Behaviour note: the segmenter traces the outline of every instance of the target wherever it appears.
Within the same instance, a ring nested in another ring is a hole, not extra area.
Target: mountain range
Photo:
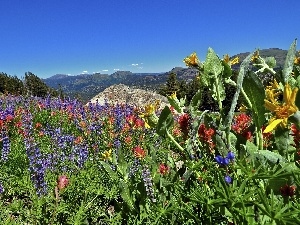
[[[79,98],[85,102],[89,101],[93,97],[111,85],[122,84],[132,87],[154,91],[158,90],[161,85],[165,84],[169,74],[173,72],[177,75],[178,80],[185,80],[187,81],[192,80],[197,73],[197,69],[189,68],[176,67],[167,72],[159,73],[133,73],[129,71],[118,71],[110,75],[98,73],[90,74],[81,74],[72,76],[64,74],[57,74],[43,80],[47,85],[55,89],[60,90],[67,96]],[[259,50],[260,56],[265,57],[274,56],[277,63],[277,67],[283,67],[287,52],[288,51],[277,48]],[[250,52],[235,54],[232,58],[237,56],[240,57],[240,62],[250,54]],[[238,69],[240,64],[236,64],[233,68]]]

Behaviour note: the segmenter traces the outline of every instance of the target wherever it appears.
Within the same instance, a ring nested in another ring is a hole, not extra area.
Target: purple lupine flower
[[[139,170],[140,166],[141,166],[140,161],[138,158],[135,158],[135,159],[132,166],[130,168],[129,174],[128,176],[129,178],[135,175],[138,170]]]
[[[24,139],[26,152],[27,156],[29,160],[29,170],[31,175],[31,179],[34,184],[36,191],[38,196],[45,195],[47,192],[47,185],[45,179],[45,174],[47,167],[47,163],[44,159],[41,153],[39,148],[34,141],[32,134],[31,136],[32,130],[32,115],[28,112],[27,114],[23,114],[23,122],[24,128],[26,135]]]
[[[148,167],[146,166],[144,166],[142,173],[142,178],[144,182],[144,184],[147,194],[150,198],[152,202],[156,202],[156,197],[155,199],[153,185],[150,171]]]
[[[235,157],[234,153],[230,151],[229,151],[227,155],[227,158],[231,161],[233,161]]]
[[[226,175],[225,178],[226,183],[228,183],[228,184],[232,183],[232,178],[228,175]]]
[[[77,159],[77,166],[80,168],[82,168],[84,164],[88,158],[88,150],[87,145],[83,144],[79,144],[81,145],[76,145],[74,148],[74,152],[75,156]]]
[[[223,166],[227,166],[229,164],[229,160],[226,156],[225,158],[219,155],[218,154],[215,158],[215,159],[219,165]]]
[[[116,149],[119,149],[121,146],[121,142],[117,137],[114,141],[114,145]]]
[[[5,190],[2,183],[0,181],[0,193],[1,195],[4,191]]]
[[[121,107],[118,103],[117,105],[114,109],[114,118],[116,119],[115,122],[115,128],[118,132],[119,131],[122,129],[122,125],[123,113],[121,109]]]
[[[8,160],[8,156],[10,149],[10,141],[8,136],[7,135],[5,131],[2,135],[3,135],[2,141],[2,145],[1,160],[5,162]]]

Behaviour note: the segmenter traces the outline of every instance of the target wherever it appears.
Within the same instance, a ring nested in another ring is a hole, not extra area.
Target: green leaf
[[[171,111],[168,106],[165,106],[165,107],[162,111],[159,118],[158,123],[156,127],[156,132],[160,135],[165,135],[167,130],[173,125],[174,121],[174,119],[172,115]]]
[[[220,101],[222,101],[226,98],[225,89],[224,85],[220,78],[215,78],[217,79],[212,79],[210,80],[214,82],[211,82],[210,87],[209,87],[213,98],[217,101],[218,101],[218,95],[219,93]]]
[[[170,97],[172,96],[167,96],[169,102],[171,106],[173,106],[178,113],[182,113],[183,111],[182,106],[184,106],[185,100],[184,102],[180,102],[177,98],[178,97],[174,98]]]
[[[120,194],[123,199],[129,207],[131,211],[132,210],[134,209],[134,206],[132,198],[130,194],[130,191],[128,186],[127,183],[125,183],[122,179],[119,183],[120,190]]]
[[[199,89],[195,94],[192,99],[189,106],[190,112],[193,114],[198,110],[200,105],[201,105],[202,95],[202,90]]]
[[[298,91],[296,95],[295,103],[299,110],[300,108],[300,91]],[[299,90],[300,88],[300,76],[298,76],[297,79],[297,86]]]
[[[239,96],[242,86],[245,74],[246,69],[247,70],[252,57],[253,53],[252,53],[248,55],[242,63],[240,69],[237,79],[236,89],[236,93],[234,95],[229,112],[224,122],[224,127],[227,127],[227,132],[230,132],[230,130],[232,122]]]
[[[223,67],[221,61],[212,48],[208,48],[208,50],[206,58],[204,65],[204,73],[210,75],[216,76],[222,73]]]
[[[255,73],[251,72],[249,72],[247,76],[245,76],[243,84],[244,90],[248,97],[252,105],[252,110],[254,122],[257,128],[260,129],[264,123],[265,121],[265,115],[264,117],[265,111],[264,102],[265,96],[265,92],[264,87],[261,81],[256,75]]]
[[[270,162],[274,164],[279,163],[284,163],[286,162],[285,158],[280,155],[280,154],[267,150],[260,150],[256,152],[255,151],[255,155],[259,155],[264,157],[265,158]]]
[[[290,130],[288,129],[282,128],[279,126],[275,131],[274,139],[275,139],[276,146],[280,154],[284,155],[287,152],[291,145],[290,135],[289,134]]]
[[[298,65],[294,65],[294,76],[298,78],[300,75],[300,66]],[[300,88],[300,86],[297,87]]]
[[[109,164],[103,161],[100,161],[100,163],[103,167],[106,172],[108,173],[109,177],[113,180],[118,180],[118,176],[117,175],[111,168]]]
[[[230,66],[226,62],[222,60],[222,65],[224,69],[223,72],[223,76],[224,78],[228,78],[232,76],[232,70]]]
[[[294,59],[296,54],[296,50],[297,40],[296,38],[293,43],[292,43],[288,52],[287,55],[284,66],[283,71],[283,77],[286,84],[291,74],[293,70],[294,63]]]
[[[273,57],[267,57],[264,59],[266,64],[271,68],[274,68],[276,65],[276,59]]]

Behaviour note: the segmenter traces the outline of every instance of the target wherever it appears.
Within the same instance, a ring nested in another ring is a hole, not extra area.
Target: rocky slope
[[[123,84],[116,84],[118,85],[113,85],[107,88],[103,91],[98,94],[89,101],[92,103],[94,103],[98,101],[99,104],[104,104],[106,100],[109,104],[120,104],[124,103],[130,105],[138,107],[138,108],[143,107],[148,104],[154,103],[156,100],[160,100],[161,104],[160,105],[160,109],[163,109],[168,103],[168,102],[167,98],[152,91],[148,91],[136,88],[134,88],[127,86]]]

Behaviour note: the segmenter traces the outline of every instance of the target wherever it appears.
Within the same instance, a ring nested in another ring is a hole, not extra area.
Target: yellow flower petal
[[[232,65],[240,63],[239,62],[239,57],[236,57],[230,61],[231,66]]]
[[[278,107],[278,105],[271,102],[267,100],[264,100],[265,104],[264,103],[265,108],[266,108],[271,111],[274,112]]]
[[[284,88],[284,94],[283,92],[284,101],[285,103],[289,103],[290,97],[292,93],[292,91],[290,85],[287,83]]]
[[[223,55],[223,60],[224,62],[229,63],[230,62],[230,58],[228,54],[227,53],[224,57]]]
[[[268,133],[274,130],[283,120],[284,119],[276,119],[272,121],[266,128],[263,132],[264,133]]]

